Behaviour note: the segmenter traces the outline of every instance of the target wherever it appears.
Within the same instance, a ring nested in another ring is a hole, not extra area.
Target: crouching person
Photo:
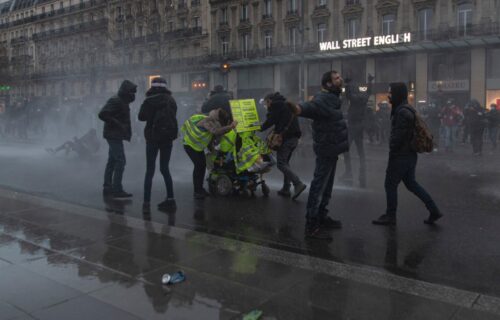
[[[193,175],[194,199],[204,199],[209,193],[203,188],[203,184],[206,170],[206,159],[204,151],[211,144],[213,139],[222,136],[237,126],[236,120],[231,123],[231,115],[222,109],[211,110],[210,115],[196,114],[189,118],[183,125],[181,129],[183,136],[183,142],[184,148],[194,165]]]

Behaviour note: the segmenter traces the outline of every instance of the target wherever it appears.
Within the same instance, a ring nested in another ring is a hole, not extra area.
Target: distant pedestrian
[[[268,111],[266,119],[261,128],[261,132],[273,127],[274,133],[282,135],[282,143],[277,150],[277,166],[284,176],[284,180],[282,189],[278,191],[279,196],[288,197],[292,196],[290,189],[292,183],[294,187],[294,193],[292,198],[296,199],[307,187],[291,168],[289,163],[294,151],[297,147],[301,135],[301,131],[297,117],[292,112],[288,106],[285,97],[278,92],[267,95],[264,100]]]
[[[387,205],[386,213],[373,222],[373,224],[380,225],[395,225],[398,199],[397,189],[401,181],[405,184],[406,188],[424,202],[430,214],[428,218],[424,222],[427,224],[432,224],[443,216],[431,197],[416,181],[416,176],[417,154],[412,145],[412,141],[415,130],[416,112],[408,103],[408,89],[404,83],[391,83],[390,88],[389,99],[392,106],[391,119],[390,147],[388,167],[386,171],[385,186]]]
[[[487,124],[486,109],[481,106],[477,100],[474,99],[469,102],[469,108],[471,109],[470,116],[470,125],[471,141],[473,149],[473,154],[477,156],[482,155],[484,132],[486,128]]]
[[[366,115],[367,106],[372,90],[373,76],[369,75],[367,91],[361,92],[359,88],[359,84],[354,83],[350,83],[346,87],[346,95],[349,105],[347,116],[349,147],[354,141],[360,162],[359,167],[359,184],[361,188],[366,188],[366,163],[364,145],[364,138]],[[345,181],[352,183],[353,177],[350,151],[344,153],[344,161],[346,170],[342,178]]]
[[[442,109],[440,114],[442,126],[444,130],[445,148],[445,152],[452,152],[454,148],[454,143],[458,127],[458,126],[462,120],[463,115],[459,108],[454,104],[452,100],[448,100],[446,104]]]
[[[206,157],[204,152],[211,144],[214,137],[220,137],[236,127],[238,123],[235,121],[231,122],[230,115],[221,108],[210,111],[209,115],[198,114],[194,115],[184,122],[182,128],[184,149],[194,165],[193,175],[194,195],[195,199],[203,199],[210,194],[203,188],[204,179],[206,171]]]
[[[144,131],[144,135],[146,142],[146,171],[144,183],[144,192],[143,213],[149,213],[151,196],[152,182],[155,171],[156,159],[159,152],[160,156],[160,171],[163,177],[166,189],[166,199],[157,205],[159,209],[168,209],[176,206],[174,194],[172,178],[169,169],[169,163],[171,156],[173,141],[178,137],[178,125],[176,117],[177,110],[177,106],[176,102],[167,88],[167,83],[164,78],[158,77],[152,80],[151,88],[146,92],[146,98],[142,104],[138,116],[138,120],[147,122]]]
[[[216,85],[210,93],[208,100],[202,105],[201,112],[207,115],[210,111],[221,108],[231,116],[231,110],[229,102],[231,98],[227,92],[222,85]]]
[[[312,119],[313,141],[313,148],[316,155],[316,162],[313,180],[311,184],[307,206],[305,236],[309,238],[329,240],[333,239],[326,229],[342,228],[341,222],[328,216],[328,211],[327,207],[332,194],[338,156],[348,150],[348,139],[347,126],[342,113],[340,96],[342,92],[343,80],[340,74],[336,71],[329,71],[322,76],[321,82],[322,90],[315,95],[312,100],[296,106],[294,111],[299,116]]]
[[[107,140],[109,147],[109,154],[104,176],[103,195],[118,198],[127,198],[132,197],[132,194],[125,192],[122,185],[122,179],[126,161],[124,150],[123,141],[130,141],[132,133],[131,128],[130,109],[129,104],[135,100],[135,95],[137,91],[137,85],[128,80],[124,80],[121,85],[117,94],[111,97],[106,103],[99,113],[99,117],[104,123],[103,137]]]
[[[487,114],[488,126],[488,134],[490,141],[492,144],[492,151],[496,150],[498,139],[498,131],[500,124],[500,113],[497,109],[497,105],[495,104],[491,104],[490,106],[490,110]]]

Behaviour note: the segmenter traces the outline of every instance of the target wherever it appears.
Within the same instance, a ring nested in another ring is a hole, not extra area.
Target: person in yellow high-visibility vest
[[[225,111],[221,109],[212,110],[208,115],[196,114],[191,117],[183,124],[182,128],[184,149],[194,164],[193,176],[194,194],[195,199],[203,199],[209,194],[203,187],[203,181],[205,176],[206,166],[206,159],[204,151],[211,143],[214,137],[222,136],[237,126],[237,121],[230,122],[230,115]]]

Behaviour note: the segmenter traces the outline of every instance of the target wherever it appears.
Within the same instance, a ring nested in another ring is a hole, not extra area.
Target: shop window
[[[462,3],[464,4],[460,4],[457,8],[457,22],[458,32],[460,36],[467,36],[472,26],[472,21],[473,7],[471,3]]]
[[[490,79],[500,79],[500,48],[496,48],[498,49],[491,49],[487,50],[487,77]]]
[[[429,55],[429,80],[433,81],[452,80],[464,80],[470,78],[470,54],[467,52],[457,52],[453,53],[442,53]]]
[[[387,35],[394,34],[395,32],[396,15],[394,14],[387,14],[382,16],[382,33],[383,35]]]
[[[366,73],[366,59],[343,59],[342,62],[342,74],[345,79],[350,79],[359,84],[364,84],[366,81],[365,77]]]
[[[388,83],[396,81],[406,82],[415,80],[415,55],[400,56],[402,55],[390,55],[388,56],[380,57],[376,59],[376,67],[377,83]]]
[[[429,35],[431,31],[432,25],[433,10],[430,8],[426,8],[418,11],[418,28],[419,36],[420,40],[428,40]]]
[[[182,75],[181,84],[183,88],[184,88],[188,87],[189,83],[189,74],[187,73],[183,73]]]

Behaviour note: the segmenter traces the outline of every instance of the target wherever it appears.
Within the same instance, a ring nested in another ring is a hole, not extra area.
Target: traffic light
[[[223,63],[222,63],[220,68],[222,73],[228,73],[230,71],[230,67],[231,67],[229,63],[225,62]]]
[[[7,85],[0,85],[0,91],[7,91],[11,90],[11,87]]]

